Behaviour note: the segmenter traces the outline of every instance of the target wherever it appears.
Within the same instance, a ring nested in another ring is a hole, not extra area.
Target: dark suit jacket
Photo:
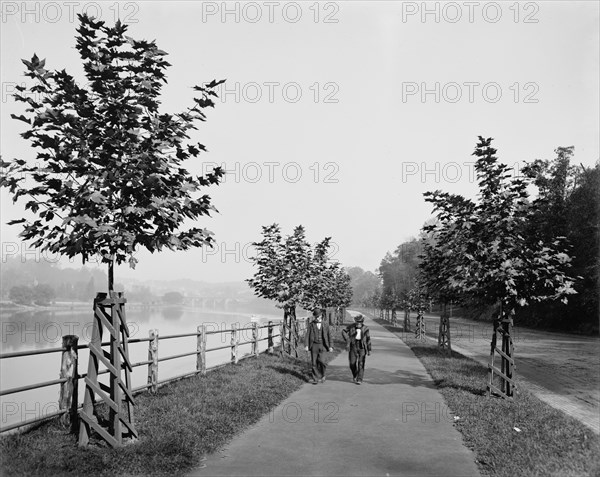
[[[351,324],[345,328],[342,332],[342,336],[345,342],[350,341],[350,346],[354,346],[356,339],[356,324]],[[362,342],[362,348],[367,350],[369,353],[371,350],[371,343],[369,329],[364,324],[362,327],[362,332],[360,341]]]
[[[331,346],[331,337],[329,325],[324,321],[321,322],[321,330],[318,329],[315,321],[312,321],[308,326],[305,335],[305,346],[309,346],[309,351],[312,347],[315,335],[320,332],[323,332],[323,344],[328,350]]]

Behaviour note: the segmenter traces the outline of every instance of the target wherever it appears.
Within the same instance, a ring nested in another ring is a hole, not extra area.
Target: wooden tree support
[[[259,343],[258,339],[259,335],[258,323],[253,321],[252,326],[252,354],[257,357],[258,357],[259,353]]]
[[[417,313],[417,318],[415,332],[415,338],[422,340],[426,340],[426,333],[425,322],[423,314],[423,311],[419,310]],[[405,314],[405,323],[406,321],[406,316]],[[409,327],[410,325],[410,320],[409,322]]]
[[[291,332],[291,341],[290,356],[298,358],[298,348],[299,340],[298,325],[297,321],[294,317],[290,324]]]
[[[268,342],[267,340],[268,352],[269,354],[273,354],[274,350],[273,331],[273,322],[269,320],[268,325]]]
[[[449,316],[446,309],[445,303],[440,317],[440,321],[438,337],[438,349],[444,354],[451,355],[450,323]]]
[[[158,329],[151,329],[149,332],[148,361],[148,368],[147,381],[149,392],[152,394],[156,394],[158,390],[158,357],[159,335]]]
[[[514,359],[513,331],[513,325],[514,309],[507,314],[502,314],[502,308],[499,316],[494,322],[494,330],[492,338],[491,347],[490,360],[488,366],[488,381],[487,390],[488,398],[493,393],[505,399],[512,400],[516,387],[514,375],[515,367]],[[498,368],[495,362],[495,356],[497,353],[500,357],[500,368]],[[502,350],[497,347],[498,338],[500,338]],[[499,387],[495,383],[495,376],[499,381]]]
[[[128,347],[129,332],[127,327],[124,307],[126,300],[121,292],[111,292],[108,297],[106,293],[98,293],[94,301],[94,317],[91,340],[89,344],[90,353],[87,376],[85,378],[85,390],[83,406],[80,412],[79,446],[87,446],[93,430],[112,447],[117,447],[123,444],[123,437],[137,439],[138,435],[134,425],[133,407],[134,403],[131,387],[131,376],[132,368],[129,360]],[[95,395],[99,396],[109,409],[109,429],[100,424],[96,411]],[[109,385],[98,382],[98,369],[100,361],[109,370]],[[102,349],[102,336],[104,328],[108,330],[110,337],[110,352]],[[124,370],[124,381],[122,376]]]
[[[410,309],[405,307],[404,312],[404,332],[410,332],[411,325],[410,318]],[[423,331],[424,329],[424,323],[423,325]]]
[[[286,337],[285,332],[286,328],[285,326],[285,322],[281,322],[279,325],[280,341],[280,348],[279,353],[282,357],[285,353],[285,345]]]

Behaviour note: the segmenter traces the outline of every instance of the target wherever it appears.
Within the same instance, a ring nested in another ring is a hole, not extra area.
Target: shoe
[[[362,380],[358,380],[357,379],[356,384],[361,385],[362,384]]]
[[[356,382],[356,378],[354,377],[353,376],[352,380],[355,384]]]
[[[316,379],[312,379],[314,380],[311,380],[311,384],[315,385],[319,383],[318,382]]]
[[[323,377],[319,380],[320,383],[324,383],[326,379],[327,378]]]

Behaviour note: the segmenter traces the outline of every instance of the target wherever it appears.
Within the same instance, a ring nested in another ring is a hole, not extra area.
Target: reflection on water
[[[172,306],[162,308],[161,313],[162,317],[166,319],[167,320],[176,320],[180,319],[183,315],[184,311],[181,307]]]
[[[255,320],[261,325],[281,320],[282,313],[274,307],[272,313],[247,313],[220,311],[176,306],[144,308],[129,306],[126,310],[130,339],[149,337],[149,329],[157,329],[160,337],[176,334],[195,333],[200,325],[205,324],[207,331],[220,331],[207,337],[207,349],[216,348],[230,343],[231,333],[227,332],[235,322],[239,328],[249,328]],[[9,312],[0,310],[1,341],[0,350],[2,354],[35,349],[60,348],[63,335],[73,334],[80,337],[80,344],[86,344],[91,340],[93,312],[90,308],[73,310],[50,310]],[[61,352],[48,354],[0,359],[0,388],[4,390],[59,378]],[[59,391],[58,384],[43,388],[7,395],[0,397],[1,415],[0,427],[56,411]],[[162,380],[196,370],[196,355],[189,357],[159,362],[158,379]],[[194,351],[197,347],[197,336],[159,340],[159,358]],[[129,344],[131,363],[137,363],[148,360],[148,342]],[[207,367],[226,362],[231,356],[228,348],[207,353]],[[147,365],[135,367],[132,376],[132,388],[144,385],[147,380]],[[87,373],[89,352],[83,348],[79,353],[79,374]],[[240,330],[240,342],[252,340],[252,329]],[[251,344],[239,346],[239,356],[250,353]],[[259,329],[259,339],[267,338],[267,328]],[[79,403],[83,400],[84,385],[79,385]],[[266,350],[267,340],[259,342],[259,351]],[[107,384],[106,374],[99,380]]]

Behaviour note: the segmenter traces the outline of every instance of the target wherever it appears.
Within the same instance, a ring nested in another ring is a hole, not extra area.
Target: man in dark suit
[[[313,312],[313,320],[308,326],[305,336],[305,350],[311,352],[312,376],[312,383],[325,382],[325,373],[326,365],[323,361],[323,354],[325,351],[329,352],[333,351],[329,325],[322,320],[322,311],[316,308]]]
[[[353,381],[357,384],[361,384],[363,379],[364,369],[366,359],[366,355],[370,355],[371,351],[371,343],[369,329],[364,324],[364,317],[359,314],[354,318],[355,322],[342,330],[342,336],[346,344],[346,349],[349,350],[349,364],[353,377]]]

